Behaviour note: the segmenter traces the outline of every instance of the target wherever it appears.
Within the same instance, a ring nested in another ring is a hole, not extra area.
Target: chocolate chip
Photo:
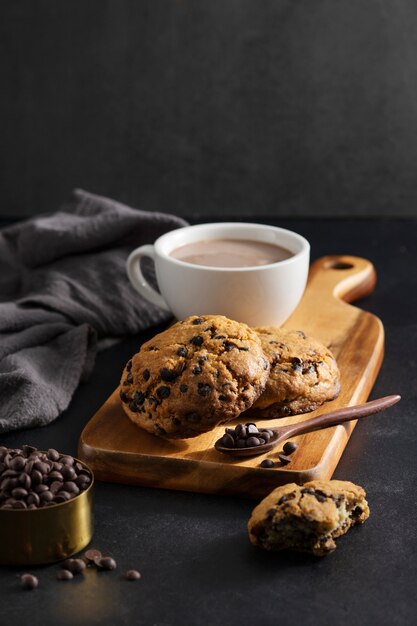
[[[129,399],[125,392],[124,392],[121,390],[120,389],[119,395],[123,403],[128,403]]]
[[[74,464],[74,459],[72,456],[68,455],[64,455],[60,457],[60,462],[68,466],[73,466]]]
[[[183,357],[187,357],[188,353],[188,351],[186,347],[179,347],[177,351],[177,355]]]
[[[116,561],[113,558],[109,557],[102,557],[97,563],[96,561],[97,566],[102,569],[110,571],[116,569],[117,567]]]
[[[93,548],[89,548],[85,553],[84,556],[87,561],[92,563],[93,562],[97,559],[99,559],[103,556],[99,550]]]
[[[204,340],[202,336],[198,335],[196,336],[194,336],[190,341],[191,344],[197,347],[199,347],[203,344]]]
[[[126,365],[126,369],[129,373],[131,371],[132,367],[132,360],[129,360]]]
[[[246,445],[249,447],[253,447],[258,446],[260,445],[260,441],[259,438],[252,436],[246,440]]]
[[[296,443],[289,441],[285,443],[283,447],[283,451],[285,455],[289,455],[291,454],[297,450],[298,446]]]
[[[210,385],[202,383],[199,383],[198,386],[198,394],[203,397],[206,397],[210,395],[212,391],[212,387]]]
[[[287,502],[288,498],[287,495],[282,495],[284,496],[281,496],[277,502],[277,505],[281,505],[286,502]]]
[[[26,461],[24,457],[20,456],[17,456],[11,460],[9,466],[9,468],[15,471],[22,471],[26,464]]]
[[[126,378],[127,382],[130,384],[134,383],[133,382],[133,376],[131,372],[129,372]]]
[[[306,494],[313,495],[315,494],[315,490],[312,488],[305,488],[301,489],[301,494]]]
[[[57,580],[61,581],[65,581],[72,580],[74,576],[73,577],[73,573],[69,570],[65,569],[62,569],[58,571],[56,576]]]
[[[287,464],[291,462],[291,459],[287,456],[281,453],[279,453],[278,456],[282,464],[286,465]]]
[[[218,397],[220,401],[225,402],[229,400],[229,399],[226,395],[222,394],[221,393]]]
[[[129,410],[133,412],[137,412],[138,411],[138,407],[135,402],[130,402],[129,405]]]
[[[323,492],[320,490],[315,490],[314,493],[314,495],[319,502],[325,502],[327,499],[327,495]]]
[[[186,384],[181,384],[180,386],[180,390],[182,393],[186,393],[188,390],[188,385]]]
[[[192,371],[194,375],[198,375],[202,373],[202,369],[200,365],[196,365],[193,369]]]
[[[264,468],[270,468],[275,467],[275,462],[270,459],[264,459],[260,464],[261,467]]]
[[[227,340],[223,342],[223,345],[225,352],[228,352],[232,350],[233,348],[237,348],[237,345],[230,341]]]
[[[156,391],[157,396],[162,400],[168,398],[170,394],[170,388],[166,386],[160,386]]]
[[[247,427],[242,424],[238,424],[235,428],[235,432],[237,437],[242,438],[246,438],[247,436]]]
[[[192,321],[193,326],[194,325],[199,325],[203,323],[204,321],[204,319],[200,317],[196,318]]]
[[[170,370],[167,368],[162,368],[160,371],[160,376],[163,381],[167,382],[171,382],[175,380],[179,374],[175,371]]]
[[[82,573],[86,568],[86,564],[84,560],[80,559],[69,559],[68,562],[67,566],[65,569],[69,570],[73,575],[77,575]]]
[[[259,431],[256,425],[254,424],[250,424],[247,426],[247,430],[248,434],[259,434]]]
[[[229,434],[225,434],[221,439],[221,444],[223,447],[230,448],[234,448],[235,446],[235,441],[233,437]]]
[[[130,570],[126,572],[125,576],[127,580],[131,581],[135,581],[140,579],[141,577],[141,573],[136,570]]]
[[[21,575],[20,579],[22,587],[27,590],[33,590],[37,588],[39,584],[38,578],[31,574],[26,574],[28,573]]]
[[[158,424],[154,424],[153,427],[153,429],[156,435],[159,436],[165,436],[166,434],[166,430]]]
[[[145,394],[142,392],[138,391],[134,394],[133,398],[134,402],[139,405],[143,404],[143,403],[145,399]]]
[[[142,376],[145,381],[149,380],[150,376],[150,372],[149,369],[145,369],[143,372]]]
[[[15,487],[11,492],[12,497],[16,499],[23,499],[27,497],[28,495],[28,493],[26,489],[19,487]]]

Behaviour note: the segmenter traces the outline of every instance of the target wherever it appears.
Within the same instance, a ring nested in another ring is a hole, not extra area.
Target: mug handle
[[[140,267],[140,259],[144,257],[151,258],[155,264],[155,253],[153,245],[143,245],[132,252],[129,256],[126,263],[126,269],[128,277],[133,287],[147,300],[165,310],[170,311],[170,308],[162,296],[149,284],[144,276]]]

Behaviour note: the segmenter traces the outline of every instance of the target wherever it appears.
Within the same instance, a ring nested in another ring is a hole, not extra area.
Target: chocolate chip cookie
[[[331,352],[323,345],[314,339],[308,337],[301,331],[288,330],[272,327],[255,328],[261,340],[262,347],[270,363],[270,374],[264,392],[253,405],[248,413],[253,418],[276,418],[313,411],[324,403],[337,397],[340,390],[339,370],[335,359]]]
[[[175,324],[143,345],[127,364],[122,375],[120,393],[123,407],[130,419],[143,429],[159,436],[171,438],[183,438],[192,437],[209,430],[218,424],[228,422],[252,405],[264,389],[269,373],[269,362],[263,352],[259,335],[245,324],[216,315],[192,316]]]
[[[249,537],[252,543],[264,549],[273,551],[290,550],[310,553],[317,556],[323,556],[331,552],[336,548],[335,539],[348,531],[351,526],[363,523],[369,516],[369,509],[363,488],[347,481],[331,480],[315,480],[300,486],[293,483],[276,488],[254,509],[248,524]]]

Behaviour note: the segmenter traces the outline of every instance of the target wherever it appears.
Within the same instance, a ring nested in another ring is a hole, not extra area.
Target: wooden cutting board
[[[270,492],[275,486],[289,482],[301,483],[314,479],[327,479],[331,477],[356,423],[352,422],[292,438],[299,446],[289,465],[281,466],[277,456],[281,446],[264,456],[246,459],[233,459],[217,452],[213,447],[214,443],[224,432],[224,426],[192,439],[173,441],[165,441],[143,431],[132,423],[123,413],[117,388],[84,428],[79,441],[79,455],[93,470],[97,479],[152,487],[220,494],[237,494],[248,497],[259,498]],[[330,256],[319,259],[311,266],[307,287],[301,303],[284,327],[300,330],[319,340],[331,349],[337,359],[341,374],[341,392],[338,398],[312,413],[275,420],[257,421],[259,427],[297,422],[334,409],[366,401],[374,383],[383,359],[384,333],[381,321],[375,316],[347,303],[371,293],[376,283],[375,269],[367,259],[349,256]],[[278,462],[273,469],[260,468],[260,463],[266,456]]]

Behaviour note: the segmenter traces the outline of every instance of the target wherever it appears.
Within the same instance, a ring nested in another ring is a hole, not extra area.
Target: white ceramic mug
[[[297,306],[303,294],[308,274],[310,245],[307,240],[299,234],[277,227],[247,223],[214,223],[185,227],[168,232],[157,239],[154,244],[141,246],[131,253],[127,261],[127,274],[134,288],[147,300],[173,313],[178,320],[190,315],[219,314],[252,326],[271,325],[279,326],[285,322]],[[293,254],[289,258],[272,264],[250,267],[210,267],[188,263],[172,257],[170,253],[180,246],[196,241],[225,238],[230,239],[260,241],[284,247]],[[140,268],[140,261],[144,256],[154,260],[159,293],[147,282]]]

